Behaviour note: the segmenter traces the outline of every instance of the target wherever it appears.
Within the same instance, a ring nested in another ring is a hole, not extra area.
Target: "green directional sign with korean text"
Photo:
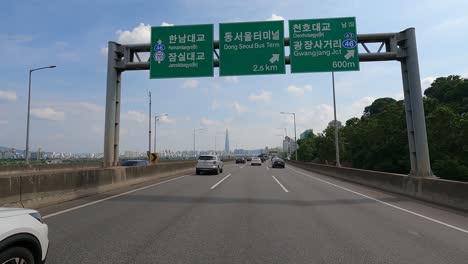
[[[219,60],[220,76],[247,75],[276,74],[285,74],[284,44],[284,21],[268,21],[264,22],[222,23],[219,29],[219,46],[220,56]]]
[[[342,18],[310,19],[300,20],[289,20],[290,48],[290,64],[292,73],[311,72],[327,72],[350,71],[359,71],[358,45],[357,40],[356,21],[355,17],[344,17]]]
[[[150,79],[165,78],[194,77],[200,77],[213,76],[213,24],[207,25],[192,25],[184,26],[154,27],[151,28]]]

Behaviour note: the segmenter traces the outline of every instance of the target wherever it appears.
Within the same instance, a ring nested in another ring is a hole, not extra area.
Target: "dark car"
[[[246,162],[245,158],[241,157],[240,158],[236,158],[236,162],[235,160],[236,164],[242,163],[241,164],[247,163]]]
[[[272,161],[272,168],[285,168],[285,163],[282,159],[278,158],[274,158]]]
[[[121,166],[146,166],[148,165],[148,161],[146,160],[128,160],[123,162],[122,162]]]
[[[252,161],[252,157],[247,157],[247,161]]]
[[[266,161],[266,157],[262,155],[257,156],[260,158],[262,163]]]

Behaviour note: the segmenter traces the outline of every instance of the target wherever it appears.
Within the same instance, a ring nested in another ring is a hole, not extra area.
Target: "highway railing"
[[[289,164],[300,168],[340,179],[351,182],[360,184],[378,189],[408,196],[421,200],[432,203],[468,212],[468,182],[462,182],[446,180],[434,178],[411,177],[407,175],[382,172],[350,168],[331,166],[308,162],[292,161],[285,161]]]

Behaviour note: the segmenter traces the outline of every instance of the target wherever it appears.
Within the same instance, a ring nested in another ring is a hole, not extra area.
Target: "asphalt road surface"
[[[120,190],[125,193],[112,193],[90,197],[58,206],[43,209],[50,231],[51,243],[48,258],[49,264],[98,263],[260,263],[400,263],[420,264],[437,263],[468,263],[468,215],[463,213],[431,205],[404,197],[337,180],[290,166],[285,169],[273,169],[268,161],[260,166],[225,164],[224,172],[219,175],[198,175],[192,174],[140,186],[135,190]]]

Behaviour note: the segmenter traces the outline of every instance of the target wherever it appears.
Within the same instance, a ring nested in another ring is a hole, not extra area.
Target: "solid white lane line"
[[[276,177],[272,175],[273,179],[281,186],[283,190],[287,193],[289,192],[281,183]]]
[[[244,168],[246,165],[244,165],[240,167],[240,169]]]
[[[468,234],[468,230],[463,229],[444,222],[434,219],[429,217],[409,210],[380,200],[366,195],[349,189],[330,182],[315,177],[294,169],[288,166],[287,168],[292,170],[300,174],[304,175],[308,177],[322,182],[358,195],[369,199],[388,206],[405,212],[422,218],[431,221],[445,226],[462,232]]]
[[[232,175],[230,174],[228,174],[228,175],[212,186],[210,189],[214,189],[215,188],[226,179]]]
[[[153,184],[139,188],[122,193],[91,202],[81,205],[64,210],[50,214],[42,217],[44,218],[44,219],[63,214],[64,213],[76,210],[85,207],[105,201],[111,199],[118,197],[135,192],[149,188],[169,182],[189,176],[191,174],[186,174],[188,175],[185,175],[174,178],[164,181]]]
[[[270,167],[266,166],[266,169],[269,170],[269,168]]]

